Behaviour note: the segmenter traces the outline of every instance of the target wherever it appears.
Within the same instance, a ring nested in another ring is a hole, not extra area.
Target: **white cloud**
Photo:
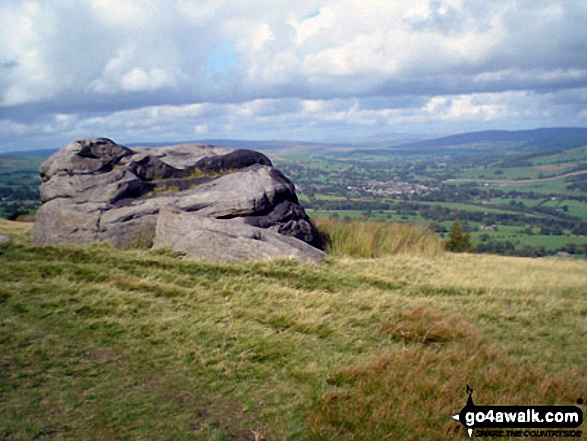
[[[122,1],[116,0],[91,0],[91,5],[94,11],[96,11],[101,18],[107,22],[119,25],[126,25],[130,23],[135,23],[140,20],[146,19],[145,15],[152,11],[152,7],[153,3],[148,1],[126,0]]]
[[[221,7],[225,2],[222,0],[179,0],[177,5],[180,12],[188,18],[195,23],[200,24],[208,22],[213,19]]]
[[[30,130],[31,126],[26,124],[13,122],[8,120],[0,120],[0,130],[5,134],[11,136],[20,135],[24,135]]]
[[[253,52],[258,52],[262,50],[267,42],[276,39],[268,23],[252,19],[238,18],[233,18],[225,22],[223,26],[223,31],[228,35],[237,39],[235,46],[236,49],[242,52],[252,51]]]
[[[206,124],[198,124],[196,125],[195,125],[194,129],[197,134],[203,134],[207,132],[208,130],[208,125]]]
[[[18,6],[10,4],[0,5],[0,49],[0,59],[7,60],[13,60],[13,66],[7,71],[0,71],[1,77],[0,104],[9,106],[27,103],[39,98],[46,99],[51,97],[54,80],[46,64],[41,48],[43,36],[43,27],[39,26],[43,16],[43,11],[39,3],[29,2]],[[50,28],[51,16],[50,12],[45,18],[44,23],[46,27]]]
[[[313,113],[317,113],[324,109],[325,107],[325,102],[322,100],[304,100],[302,104],[304,113],[312,114]]]
[[[201,103],[196,104],[177,106],[160,106],[151,108],[151,117],[156,118],[160,116],[164,117],[173,118],[185,118],[201,116],[209,106],[205,104]]]
[[[587,89],[587,3],[564,0],[492,0],[417,0],[409,1],[369,0],[300,0],[296,2],[217,0],[105,0],[55,1],[11,0],[0,4],[0,111],[3,119],[16,127],[25,126],[67,136],[85,131],[147,136],[191,137],[196,127],[206,125],[206,135],[220,136],[229,126],[233,135],[275,134],[280,137],[333,130],[342,126],[374,131],[398,124],[443,124],[447,127],[478,124],[561,125],[583,124],[587,98],[576,91]],[[54,115],[72,115],[70,122]],[[216,54],[218,67],[210,68]]]
[[[319,10],[318,14],[310,18],[303,18],[299,20],[295,19],[288,20],[288,24],[294,28],[295,32],[295,36],[294,41],[298,46],[301,45],[309,39],[326,31],[336,24],[335,21],[335,17],[332,9],[328,7],[324,7]]]
[[[119,49],[116,55],[108,60],[101,75],[89,83],[87,90],[108,94],[114,94],[122,91],[133,92],[145,92],[154,91],[163,88],[178,87],[178,78],[185,75],[178,69],[172,66],[177,64],[169,54],[155,59],[145,57],[134,44]],[[163,68],[154,63],[160,62],[163,64],[166,57],[171,65],[171,69]],[[143,66],[136,66],[139,62]]]
[[[163,87],[174,86],[175,82],[173,75],[160,68],[155,67],[146,72],[142,69],[137,67],[123,75],[121,82],[122,89],[133,92],[155,90]]]
[[[438,11],[441,15],[445,15],[446,14],[453,9],[462,10],[464,2],[464,0],[442,0],[440,6],[438,7]]]

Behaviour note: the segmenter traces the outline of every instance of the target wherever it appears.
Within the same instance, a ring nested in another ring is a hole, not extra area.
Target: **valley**
[[[277,167],[295,184],[300,200],[311,216],[389,222],[418,223],[426,226],[445,238],[455,220],[461,221],[476,247],[475,252],[538,257],[557,254],[584,257],[587,252],[587,129],[541,129],[521,132],[478,132],[396,146],[382,144],[338,145],[286,142],[245,142],[222,140],[222,146],[257,149],[270,157]],[[36,169],[49,153],[37,152],[30,155],[0,155],[0,216],[9,219],[30,219],[40,204],[38,188],[41,182]]]
[[[584,255],[587,242],[587,147],[561,141],[561,145],[520,142],[503,145],[470,141],[460,138],[461,144],[437,146],[423,144],[394,148],[346,147],[323,149],[307,147],[272,151],[277,166],[296,183],[300,197],[311,215],[334,218],[423,223],[444,237],[455,220],[460,220],[470,234],[478,252],[535,257],[562,253]]]

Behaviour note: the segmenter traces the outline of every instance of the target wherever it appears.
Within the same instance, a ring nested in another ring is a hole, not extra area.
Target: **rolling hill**
[[[397,147],[419,151],[431,151],[449,148],[455,149],[464,148],[490,150],[496,152],[500,150],[514,150],[519,152],[563,150],[570,149],[587,145],[587,128],[539,128],[541,129],[513,131],[498,130],[464,133],[413,143],[404,144]]]

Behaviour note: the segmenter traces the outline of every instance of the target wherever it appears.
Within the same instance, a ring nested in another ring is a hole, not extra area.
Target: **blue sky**
[[[237,53],[230,47],[223,47],[225,48],[220,48],[213,51],[209,54],[206,60],[206,70],[210,73],[224,75],[230,74],[230,71],[236,67],[237,61]]]
[[[61,147],[71,140],[101,135],[122,143],[224,138],[269,140],[342,141],[413,133],[442,134],[489,129],[524,129],[540,127],[587,126],[587,2],[572,0],[344,0],[287,2],[274,0],[72,0],[34,1],[4,0],[0,5],[0,151]]]

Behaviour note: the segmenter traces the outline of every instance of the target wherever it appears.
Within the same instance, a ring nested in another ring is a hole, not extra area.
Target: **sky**
[[[316,142],[353,142],[363,139],[383,139],[405,134],[437,135],[491,129],[528,129],[540,127],[587,127],[587,2],[579,0],[246,0],[68,0],[34,1],[0,0],[0,151],[58,148],[73,140],[97,136],[109,137],[119,143],[180,141],[202,139],[293,140]]]

